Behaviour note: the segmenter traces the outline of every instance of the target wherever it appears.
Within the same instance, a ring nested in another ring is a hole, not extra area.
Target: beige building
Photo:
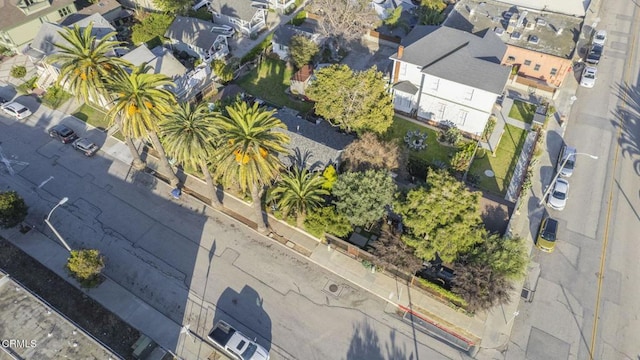
[[[17,52],[21,53],[24,47],[34,39],[43,23],[47,22],[52,23],[56,23],[69,15],[76,13],[77,9],[73,0],[0,0],[0,45],[4,46]]]

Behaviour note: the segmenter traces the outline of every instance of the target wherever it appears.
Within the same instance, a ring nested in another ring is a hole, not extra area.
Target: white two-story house
[[[255,35],[266,27],[267,14],[269,9],[272,5],[269,1],[263,0],[210,0],[208,8],[213,14],[213,22],[217,24],[227,25],[232,27],[236,30],[248,36]]]
[[[499,64],[506,50],[506,45],[491,31],[486,32],[483,37],[452,28],[432,26],[416,26],[403,40],[396,53],[390,57],[393,62],[392,75],[392,89],[394,106],[396,111],[415,116],[419,119],[435,125],[453,124],[463,132],[477,136],[482,133],[490,116],[497,97],[502,94],[511,71],[511,67]]]
[[[193,55],[200,57],[203,61],[208,63],[215,59],[220,59],[229,54],[229,48],[227,40],[227,35],[223,34],[217,30],[213,23],[195,18],[189,17],[177,16],[165,33],[165,37],[171,40],[172,47],[177,50],[184,51]]]

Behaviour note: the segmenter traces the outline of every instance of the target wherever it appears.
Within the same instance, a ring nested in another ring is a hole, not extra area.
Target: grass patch
[[[433,129],[417,124],[396,116],[394,116],[393,123],[386,133],[383,137],[386,141],[396,140],[401,147],[408,148],[404,141],[404,138],[408,131],[413,131],[417,130],[428,134],[426,139],[427,147],[421,151],[409,150],[409,155],[410,159],[417,159],[427,163],[429,165],[435,165],[439,163],[450,164],[451,157],[458,149],[442,145],[437,141],[439,133]]]
[[[514,100],[508,116],[511,118],[524,122],[528,124],[532,124],[534,115],[536,110],[536,105],[518,100]]]
[[[123,142],[125,141],[125,139],[121,132],[119,131],[118,131],[114,133],[113,132],[112,137],[113,137]]]
[[[72,97],[72,95],[64,90],[60,86],[54,85],[49,88],[41,99],[43,104],[52,109],[56,109]]]
[[[471,166],[470,173],[478,176],[478,186],[485,190],[502,195],[505,195],[514,172],[516,164],[527,136],[527,131],[516,127],[507,123],[495,156],[492,156],[487,150],[479,149]],[[494,177],[488,177],[484,175],[485,170],[490,170],[494,172]]]
[[[75,111],[72,115],[81,120],[101,130],[106,130],[109,125],[109,120],[104,112],[87,104],[83,104],[79,109]]]
[[[294,100],[285,92],[288,88],[290,83],[290,79],[293,73],[293,69],[286,66],[285,62],[269,58],[265,58],[260,65],[238,81],[237,84],[247,91],[248,93],[279,106],[283,106],[303,112],[309,111],[314,106],[310,103]]]

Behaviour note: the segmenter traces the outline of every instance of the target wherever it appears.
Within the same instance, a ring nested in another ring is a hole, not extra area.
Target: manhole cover
[[[324,292],[335,297],[339,297],[344,287],[343,285],[339,285],[332,281],[332,280],[328,280],[323,289],[323,293]]]
[[[337,292],[339,288],[336,284],[331,284],[329,287],[329,291],[331,291],[333,293]]]
[[[488,177],[494,177],[495,174],[494,173],[492,170],[485,170],[484,175]]]

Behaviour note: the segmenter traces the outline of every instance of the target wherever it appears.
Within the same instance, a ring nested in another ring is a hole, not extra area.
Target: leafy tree
[[[364,171],[370,169],[378,170],[385,169],[398,173],[405,174],[408,162],[408,153],[395,142],[388,142],[380,140],[375,134],[368,132],[363,134],[360,138],[347,146],[342,155],[342,159],[346,162],[346,166],[349,171]]]
[[[193,2],[190,0],[153,0],[153,3],[161,10],[167,13],[173,14],[175,15],[180,14],[184,12],[191,7]],[[209,21],[211,18],[210,14]]]
[[[327,190],[330,191],[332,190],[333,186],[337,180],[338,176],[335,168],[333,165],[329,165],[323,172],[323,176],[325,180],[322,187]]]
[[[215,75],[219,78],[222,83],[227,83],[233,80],[234,74],[234,63],[227,63],[223,60],[219,59],[215,59],[211,64],[211,68]]]
[[[470,252],[469,258],[473,263],[490,265],[494,272],[511,280],[521,279],[526,274],[526,270],[529,260],[528,254],[523,239],[519,237],[510,237],[508,236],[502,237],[496,234],[490,235]]]
[[[325,233],[331,234],[343,238],[350,234],[353,230],[349,220],[343,215],[339,214],[333,206],[326,206],[328,207],[323,207],[310,212],[304,222],[304,228],[310,233],[318,237],[322,237],[323,239]]]
[[[406,22],[401,19],[403,9],[401,5],[393,9],[387,9],[387,18],[382,22],[390,28],[393,29],[400,27],[404,28],[407,26]]]
[[[396,190],[396,186],[389,172],[385,170],[368,170],[364,172],[349,172],[341,174],[333,187],[332,193],[337,199],[335,202],[338,212],[345,215],[353,225],[360,226],[370,225],[382,218],[385,212],[385,207],[391,205]]]
[[[19,66],[13,66],[10,71],[10,75],[15,78],[20,79],[25,77],[27,73],[27,70],[25,66],[17,65]]]
[[[104,257],[100,254],[98,250],[92,249],[85,249],[81,250],[72,250],[67,263],[67,268],[76,279],[85,287],[91,287],[96,286],[99,282],[100,274],[105,265],[104,264]]]
[[[166,31],[173,21],[175,17],[168,14],[155,13],[144,16],[140,22],[132,27],[132,31],[131,38],[133,43],[137,45],[147,42],[157,37],[163,38]],[[165,0],[170,1],[172,0]]]
[[[445,17],[444,15],[444,11],[447,5],[443,0],[421,0],[421,4],[418,9],[417,13],[419,20],[422,25],[440,25],[443,21]]]
[[[26,217],[28,213],[28,207],[22,198],[14,191],[8,191],[6,192],[0,192],[0,227],[5,229],[14,227],[21,223]]]
[[[450,126],[445,130],[440,133],[440,140],[441,142],[445,142],[451,145],[457,145],[462,139],[462,135],[459,129],[454,125],[453,125],[451,126]]]
[[[480,215],[479,198],[479,193],[467,190],[463,183],[456,180],[444,170],[437,171],[429,170],[427,180],[427,187],[416,188],[409,191],[405,198],[394,205],[394,210],[401,214],[407,230],[403,238],[406,243],[416,248],[416,255],[425,260],[433,260],[437,253],[444,262],[453,262],[459,254],[469,250],[474,245],[482,241],[486,232],[483,228]]]
[[[146,63],[142,63],[129,74],[125,71],[116,72],[112,81],[108,85],[114,100],[114,104],[107,114],[112,123],[118,122],[122,133],[125,137],[139,139],[148,137],[151,141],[154,148],[158,153],[163,173],[169,177],[169,181],[172,186],[176,186],[179,182],[168,161],[162,145],[157,134],[159,130],[158,123],[164,120],[175,106],[176,101],[174,95],[166,88],[175,84],[165,75],[149,73],[150,68]]]
[[[292,212],[296,214],[297,227],[303,228],[304,220],[308,212],[318,207],[324,203],[323,195],[329,195],[329,191],[323,189],[324,179],[319,173],[314,173],[310,172],[305,168],[295,167],[284,175],[273,190],[269,193],[276,201],[285,218]]]
[[[334,65],[320,69],[315,73],[316,78],[306,91],[307,96],[315,101],[315,112],[331,122],[334,126],[338,126],[348,132],[354,131],[360,134],[369,131],[379,134],[385,133],[392,123],[394,112],[391,96],[386,89],[386,84],[381,72],[377,71],[375,67],[365,71],[357,72],[352,71],[347,65]]]
[[[249,191],[251,195],[256,218],[258,231],[265,232],[267,228],[263,217],[261,200],[265,186],[269,186],[279,174],[282,166],[279,156],[287,152],[285,146],[290,140],[286,134],[277,130],[287,128],[278,118],[274,117],[274,111],[260,108],[256,102],[251,108],[244,102],[239,102],[226,108],[228,116],[217,114],[216,123],[219,133],[220,146],[215,155],[219,160],[214,174],[216,178],[220,177],[223,183],[227,185],[234,183],[238,185],[243,192]]]
[[[369,30],[375,28],[380,21],[377,15],[371,6],[369,0],[313,0],[309,6],[310,12],[316,13],[321,15],[318,23],[319,27],[319,32],[326,37],[336,37],[342,44],[359,39]]]
[[[294,65],[298,69],[305,65],[310,63],[313,58],[319,53],[319,46],[315,42],[303,35],[294,35],[291,39],[289,45],[289,50],[291,59]]]
[[[489,309],[495,305],[508,303],[510,299],[510,294],[514,289],[512,284],[502,275],[498,273],[488,264],[468,262],[464,259],[456,263],[456,273],[453,282],[452,291],[462,297],[467,302],[467,310],[474,312]]]
[[[473,155],[477,145],[473,142],[468,142],[468,143],[459,148],[453,157],[451,161],[451,165],[452,169],[457,170],[455,171],[463,172],[467,170],[472,160]]]
[[[180,163],[188,165],[194,168],[201,168],[208,190],[212,205],[217,208],[221,208],[222,204],[217,196],[216,184],[209,170],[209,163],[216,149],[215,140],[217,128],[215,126],[215,116],[210,112],[206,103],[200,103],[194,107],[188,103],[182,103],[175,108],[160,125],[160,129],[163,136],[163,143],[167,152]]]
[[[422,267],[423,261],[419,258],[415,256],[415,249],[401,240],[400,236],[392,234],[386,230],[381,235],[376,242],[376,246],[371,251],[372,254],[376,256],[375,264],[385,268],[395,267],[409,274],[414,274]]]

